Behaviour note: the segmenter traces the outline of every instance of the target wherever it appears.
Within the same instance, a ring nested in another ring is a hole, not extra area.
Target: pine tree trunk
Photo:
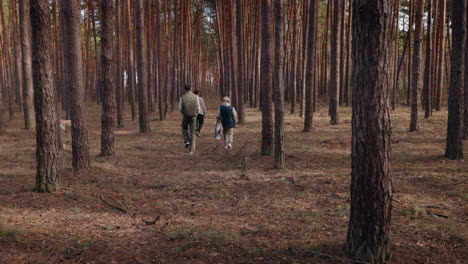
[[[16,5],[17,0],[11,0],[10,8],[11,13],[10,14],[11,26],[13,29],[12,41],[13,47],[13,53],[15,64],[14,71],[14,75],[15,103],[21,105],[22,100],[23,86],[22,60],[21,43],[20,34],[18,33],[19,29],[18,20],[18,15]],[[24,110],[21,108],[20,106],[20,110]]]
[[[3,87],[4,85],[3,74],[0,70],[0,85],[2,86],[0,89],[0,136],[4,135],[6,132],[6,109],[3,97]],[[1,62],[0,60],[0,66],[3,66]]]
[[[19,0],[20,24],[21,45],[22,49],[22,59],[23,87],[23,95],[22,99],[25,129],[34,129],[35,125],[34,113],[33,104],[33,90],[32,69],[31,46],[31,24],[30,15],[29,0]]]
[[[411,100],[412,84],[412,34],[414,22],[415,8],[415,1],[419,1],[417,0],[410,0],[409,3],[410,9],[409,7],[410,15],[409,13],[409,18],[408,37],[407,35],[408,41],[408,56],[407,60],[408,64],[407,73],[407,87],[408,85],[407,94],[407,105],[410,105]]]
[[[288,84],[289,85],[290,109],[290,114],[295,114],[296,108],[296,99],[297,79],[297,75],[296,75],[298,67],[298,63],[299,63],[297,51],[298,47],[297,20],[298,20],[297,15],[298,11],[297,6],[297,1],[293,0],[292,5],[292,10],[293,14],[292,21],[292,36],[291,59],[291,64],[290,77],[289,75],[290,80]]]
[[[128,50],[127,59],[127,85],[132,117],[133,122],[136,118],[136,92],[135,94],[136,86],[135,69],[134,54],[134,50],[132,28],[132,22],[131,7],[130,0],[126,0],[126,15],[127,23],[126,27],[127,33],[127,46]]]
[[[94,13],[94,7],[93,0],[90,0],[90,6],[93,13],[92,20],[92,27],[94,44],[94,48],[95,68],[95,78],[94,82],[95,88],[95,92],[96,102],[100,103],[102,100],[102,91],[100,85],[101,80],[100,79],[101,74],[100,70],[98,51],[97,32],[96,25],[96,21]]]
[[[174,14],[173,18],[174,22],[173,30],[172,53],[173,57],[172,58],[172,75],[170,96],[171,108],[171,112],[175,111],[174,110],[174,104],[176,95],[176,91],[178,90],[177,74],[178,74],[178,57],[177,45],[179,33],[178,30],[178,16],[179,18],[178,11],[178,4],[179,0],[174,0],[173,3]]]
[[[313,127],[313,94],[314,78],[317,72],[316,68],[316,64],[314,58],[314,54],[316,50],[316,40],[315,35],[317,20],[316,11],[318,8],[318,1],[311,1],[308,9],[307,22],[307,37],[305,53],[306,53],[305,80],[305,105],[304,128],[303,132],[311,132]]]
[[[271,18],[271,6],[268,0],[262,0],[261,5],[262,23],[261,34],[262,32],[261,51],[261,69],[262,69],[260,78],[261,80],[261,93],[260,100],[261,98],[262,121],[262,136],[261,155],[265,156],[269,156],[272,154],[273,136],[272,107],[271,85],[272,83],[272,31],[271,27],[272,23]]]
[[[306,87],[307,63],[307,46],[308,40],[309,34],[308,36],[309,26],[308,19],[310,15],[309,7],[311,2],[309,1],[303,1],[303,6],[302,13],[303,11],[302,20],[302,38],[301,40],[302,44],[301,48],[302,54],[301,53],[300,74],[300,80],[298,90],[298,100],[300,104],[299,108],[299,116],[304,118],[305,112],[305,100],[306,96],[305,91]],[[304,131],[306,131],[306,127],[310,127],[310,131],[312,128],[312,120],[311,116],[305,117]]]
[[[238,118],[239,123],[244,123],[244,108],[243,104],[244,100],[244,74],[243,70],[244,66],[244,61],[245,59],[243,51],[244,49],[243,45],[242,30],[243,16],[242,9],[241,0],[236,0],[236,28],[237,50],[237,87],[238,91],[237,93],[238,97],[237,108]]]
[[[409,131],[411,132],[419,130],[419,118],[418,114],[420,105],[420,81],[421,71],[422,65],[421,60],[423,32],[423,26],[424,4],[424,0],[416,0],[415,19],[414,49],[412,67],[411,104],[411,118]]]
[[[80,10],[80,4],[76,1],[61,0],[61,9],[63,19],[64,35],[62,36],[64,43],[64,65],[68,72],[66,82],[69,90],[68,101],[70,105],[71,121],[72,147],[72,162],[74,170],[82,170],[89,169],[90,163],[88,144],[88,131],[85,123],[84,96],[82,60],[81,39]]]
[[[316,6],[318,7],[314,9],[314,15],[315,19],[314,24],[314,34],[313,38],[315,45],[314,43],[314,47],[313,64],[314,71],[313,80],[313,112],[317,112],[318,110],[318,100],[319,92],[318,75],[319,73],[317,65],[318,65],[318,54],[317,49],[318,43],[317,45],[318,33],[318,26],[319,16],[318,12],[320,7]]]
[[[464,123],[464,129],[463,138],[464,140],[468,140],[468,52],[465,50],[465,53],[464,76],[464,119],[463,117]],[[468,32],[465,32],[465,36],[466,40],[465,45],[465,49],[467,48],[468,48]],[[468,5],[466,10],[467,14],[465,14],[466,18],[467,18],[466,22],[465,27],[468,26]]]
[[[438,7],[438,0],[433,0],[432,5],[433,13],[432,17],[433,17],[432,27],[433,31],[432,34],[431,47],[432,51],[431,58],[431,95],[430,93],[431,99],[431,116],[435,106],[436,94],[438,79],[437,73],[439,64],[437,64],[438,60],[439,53],[438,52],[439,48],[439,44],[438,40],[439,36],[438,25],[440,19]]]
[[[161,43],[161,22],[160,16],[161,18],[160,11],[161,13],[160,6],[160,0],[155,0],[155,17],[156,15],[155,24],[155,36],[156,44],[155,51],[156,55],[155,66],[157,74],[157,78],[155,82],[156,86],[156,90],[158,91],[158,108],[160,120],[165,120],[165,111],[164,107],[165,97],[165,93],[162,88],[163,84],[163,77],[162,79],[163,74],[162,70]]]
[[[10,45],[9,41],[10,39],[10,35],[7,29],[5,22],[5,18],[4,9],[0,7],[0,15],[3,32],[2,33],[4,36],[3,42],[3,46],[4,54],[3,54],[5,62],[4,61],[5,71],[4,73],[5,77],[5,89],[4,89],[6,100],[8,100],[8,106],[9,120],[13,120],[14,116],[13,101],[13,88],[14,86],[13,79],[10,77],[13,76],[13,70],[11,69],[12,61],[11,63]]]
[[[345,45],[345,34],[346,30],[345,29],[346,7],[345,0],[341,0],[340,7],[340,19],[341,23],[340,28],[340,41],[339,48],[340,52],[339,65],[340,65],[339,72],[339,106],[342,106],[344,102],[344,98],[345,86],[344,88],[345,80],[345,50],[346,52]]]
[[[121,44],[122,40],[121,35],[121,0],[115,0],[115,12],[116,10],[115,17],[116,17],[115,22],[116,47],[116,67],[115,90],[116,97],[117,115],[117,127],[120,128],[124,127],[123,116],[123,97],[124,99],[123,90],[123,83],[124,79],[122,65],[122,49]]]
[[[6,106],[3,95],[4,90],[6,86],[6,80],[4,63],[3,58],[4,60],[4,54],[0,52],[0,136],[4,135],[6,132],[6,125],[7,120],[6,115]],[[0,34],[0,50],[5,51],[3,47],[3,36],[4,35]]]
[[[152,12],[152,7],[149,1],[144,1],[144,22],[143,31],[145,35],[146,46],[145,47],[146,54],[145,55],[146,61],[145,71],[147,76],[146,80],[147,94],[148,105],[147,103],[148,113],[154,112],[155,110],[154,103],[155,105],[155,93],[153,87],[154,83],[153,66],[153,52],[152,37],[151,37],[153,33],[152,26],[153,17]]]
[[[390,51],[392,35],[390,31],[390,1],[384,0],[374,0],[372,1],[354,1],[353,12],[353,90],[352,145],[352,172],[350,217],[347,241],[350,254],[359,260],[371,263],[386,263],[389,259],[392,198],[392,172],[390,156],[391,146],[391,126],[388,99],[390,83],[390,66],[391,60]]]
[[[391,33],[394,34],[394,40],[395,44],[394,51],[394,69],[393,78],[394,76],[393,83],[392,94],[391,105],[391,109],[395,111],[398,98],[399,81],[399,77],[401,65],[401,61],[399,65],[398,63],[399,53],[400,42],[399,38],[400,32],[399,16],[400,12],[400,0],[397,0],[394,11],[394,32]]]
[[[275,61],[273,75],[273,95],[275,106],[275,130],[274,159],[274,169],[281,169],[285,168],[284,134],[284,85],[281,72],[283,64],[282,39],[283,39],[282,16],[282,5],[281,0],[274,0],[275,32],[275,53],[274,51]]]
[[[37,169],[35,191],[40,192],[53,192],[59,190],[60,186],[59,172],[60,168],[60,159],[58,142],[57,141],[59,133],[57,123],[58,118],[56,107],[56,93],[53,86],[52,73],[52,65],[51,58],[52,50],[50,38],[51,37],[50,8],[48,0],[30,0],[30,13],[32,29],[32,58],[34,97],[36,121],[36,140],[37,144],[36,155]]]
[[[7,82],[6,70],[7,66],[6,58],[6,54],[7,50],[4,38],[7,38],[6,34],[0,34],[0,135],[4,135],[6,132],[6,105],[4,96],[4,92],[6,92]],[[0,18],[3,22],[3,9],[0,9]],[[4,23],[1,23],[0,24],[2,27],[2,32],[4,29]]]
[[[352,1],[354,0],[349,0],[348,9],[349,7],[348,14],[347,36],[346,39],[346,65],[345,81],[344,90],[345,88],[344,94],[344,98],[346,106],[347,108],[349,105],[351,92],[350,77],[350,72],[351,64],[350,66],[351,54],[351,43],[352,19]]]
[[[339,52],[340,48],[339,44],[340,24],[340,0],[334,0],[333,17],[332,31],[331,50],[331,65],[330,88],[330,115],[331,117],[330,124],[335,125],[339,123],[339,112],[340,80],[340,65]]]
[[[431,22],[432,18],[432,0],[428,0],[428,15],[427,24],[426,45],[425,66],[423,94],[424,101],[425,115],[424,117],[427,119],[432,115],[432,104],[431,100],[432,82],[431,78],[432,66],[431,60],[432,60],[431,56],[432,52],[431,33],[432,26]]]
[[[466,35],[466,26],[467,6],[464,0],[453,0],[452,15],[452,33],[451,66],[450,82],[448,106],[448,119],[447,140],[445,153],[445,157],[452,159],[463,159],[463,144],[462,140],[463,136],[464,95],[464,67]]]
[[[114,75],[115,73],[113,53],[113,37],[114,33],[113,29],[115,25],[114,20],[115,16],[113,0],[101,0],[101,74],[102,106],[101,126],[102,130],[101,137],[101,156],[112,156],[114,153],[114,142],[115,112],[115,96],[114,83],[115,79]]]
[[[151,132],[149,121],[148,107],[147,84],[147,75],[146,52],[145,38],[144,19],[144,5],[143,0],[136,0],[135,11],[136,30],[137,40],[137,68],[138,78],[139,104],[139,129],[141,133]]]
[[[446,15],[446,0],[439,0],[439,22],[438,26],[439,36],[438,40],[439,44],[438,54],[438,61],[437,80],[438,80],[436,89],[435,108],[436,112],[441,110],[442,96],[442,92],[444,84],[444,74],[445,68],[444,64],[445,46],[445,32],[444,28]]]

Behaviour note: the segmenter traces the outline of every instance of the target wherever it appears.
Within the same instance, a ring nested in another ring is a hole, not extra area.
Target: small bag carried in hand
[[[215,127],[214,134],[214,138],[218,140],[221,139],[222,135],[223,128],[221,120],[217,120]]]

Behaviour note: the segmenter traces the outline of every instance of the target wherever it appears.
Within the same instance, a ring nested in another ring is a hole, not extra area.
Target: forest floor
[[[82,173],[73,173],[71,166],[70,133],[64,135],[65,149],[62,153],[62,190],[52,194],[32,193],[35,181],[35,136],[33,132],[17,129],[22,126],[19,113],[14,121],[8,124],[7,134],[0,139],[0,263],[238,263],[351,263],[347,258],[345,245],[349,213],[351,120],[350,108],[341,108],[341,124],[330,126],[325,105],[314,116],[314,132],[302,133],[302,121],[298,116],[286,115],[286,136],[287,170],[272,170],[272,157],[260,157],[261,115],[257,110],[246,109],[246,125],[240,125],[235,131],[233,151],[224,150],[221,142],[212,138],[215,108],[212,103],[195,155],[190,156],[184,148],[180,133],[180,115],[174,111],[165,121],[157,121],[156,112],[151,120],[152,133],[138,134],[138,124],[126,116],[124,128],[116,129],[116,155],[111,158],[99,158],[100,134],[100,108],[94,104],[87,104],[92,169]],[[447,111],[436,112],[430,120],[421,119],[420,132],[408,133],[410,110],[402,106],[392,114],[393,138],[394,197],[392,227],[392,263],[466,263],[468,256],[468,162],[444,159]]]

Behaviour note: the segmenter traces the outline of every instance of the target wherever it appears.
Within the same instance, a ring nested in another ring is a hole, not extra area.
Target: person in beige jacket
[[[185,147],[189,149],[189,153],[191,154],[195,151],[196,145],[196,127],[197,117],[199,112],[200,106],[199,97],[192,92],[190,85],[184,85],[185,93],[181,97],[179,101],[179,111],[183,114],[182,125],[182,135],[183,133]]]

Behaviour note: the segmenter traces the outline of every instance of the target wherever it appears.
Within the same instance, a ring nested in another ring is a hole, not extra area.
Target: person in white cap
[[[223,131],[225,147],[227,149],[232,149],[232,148],[234,129],[236,127],[237,117],[237,113],[235,109],[231,104],[230,102],[230,98],[226,96],[226,97],[223,98],[223,102],[222,104],[218,109],[217,115],[217,119],[221,121],[223,126]]]

